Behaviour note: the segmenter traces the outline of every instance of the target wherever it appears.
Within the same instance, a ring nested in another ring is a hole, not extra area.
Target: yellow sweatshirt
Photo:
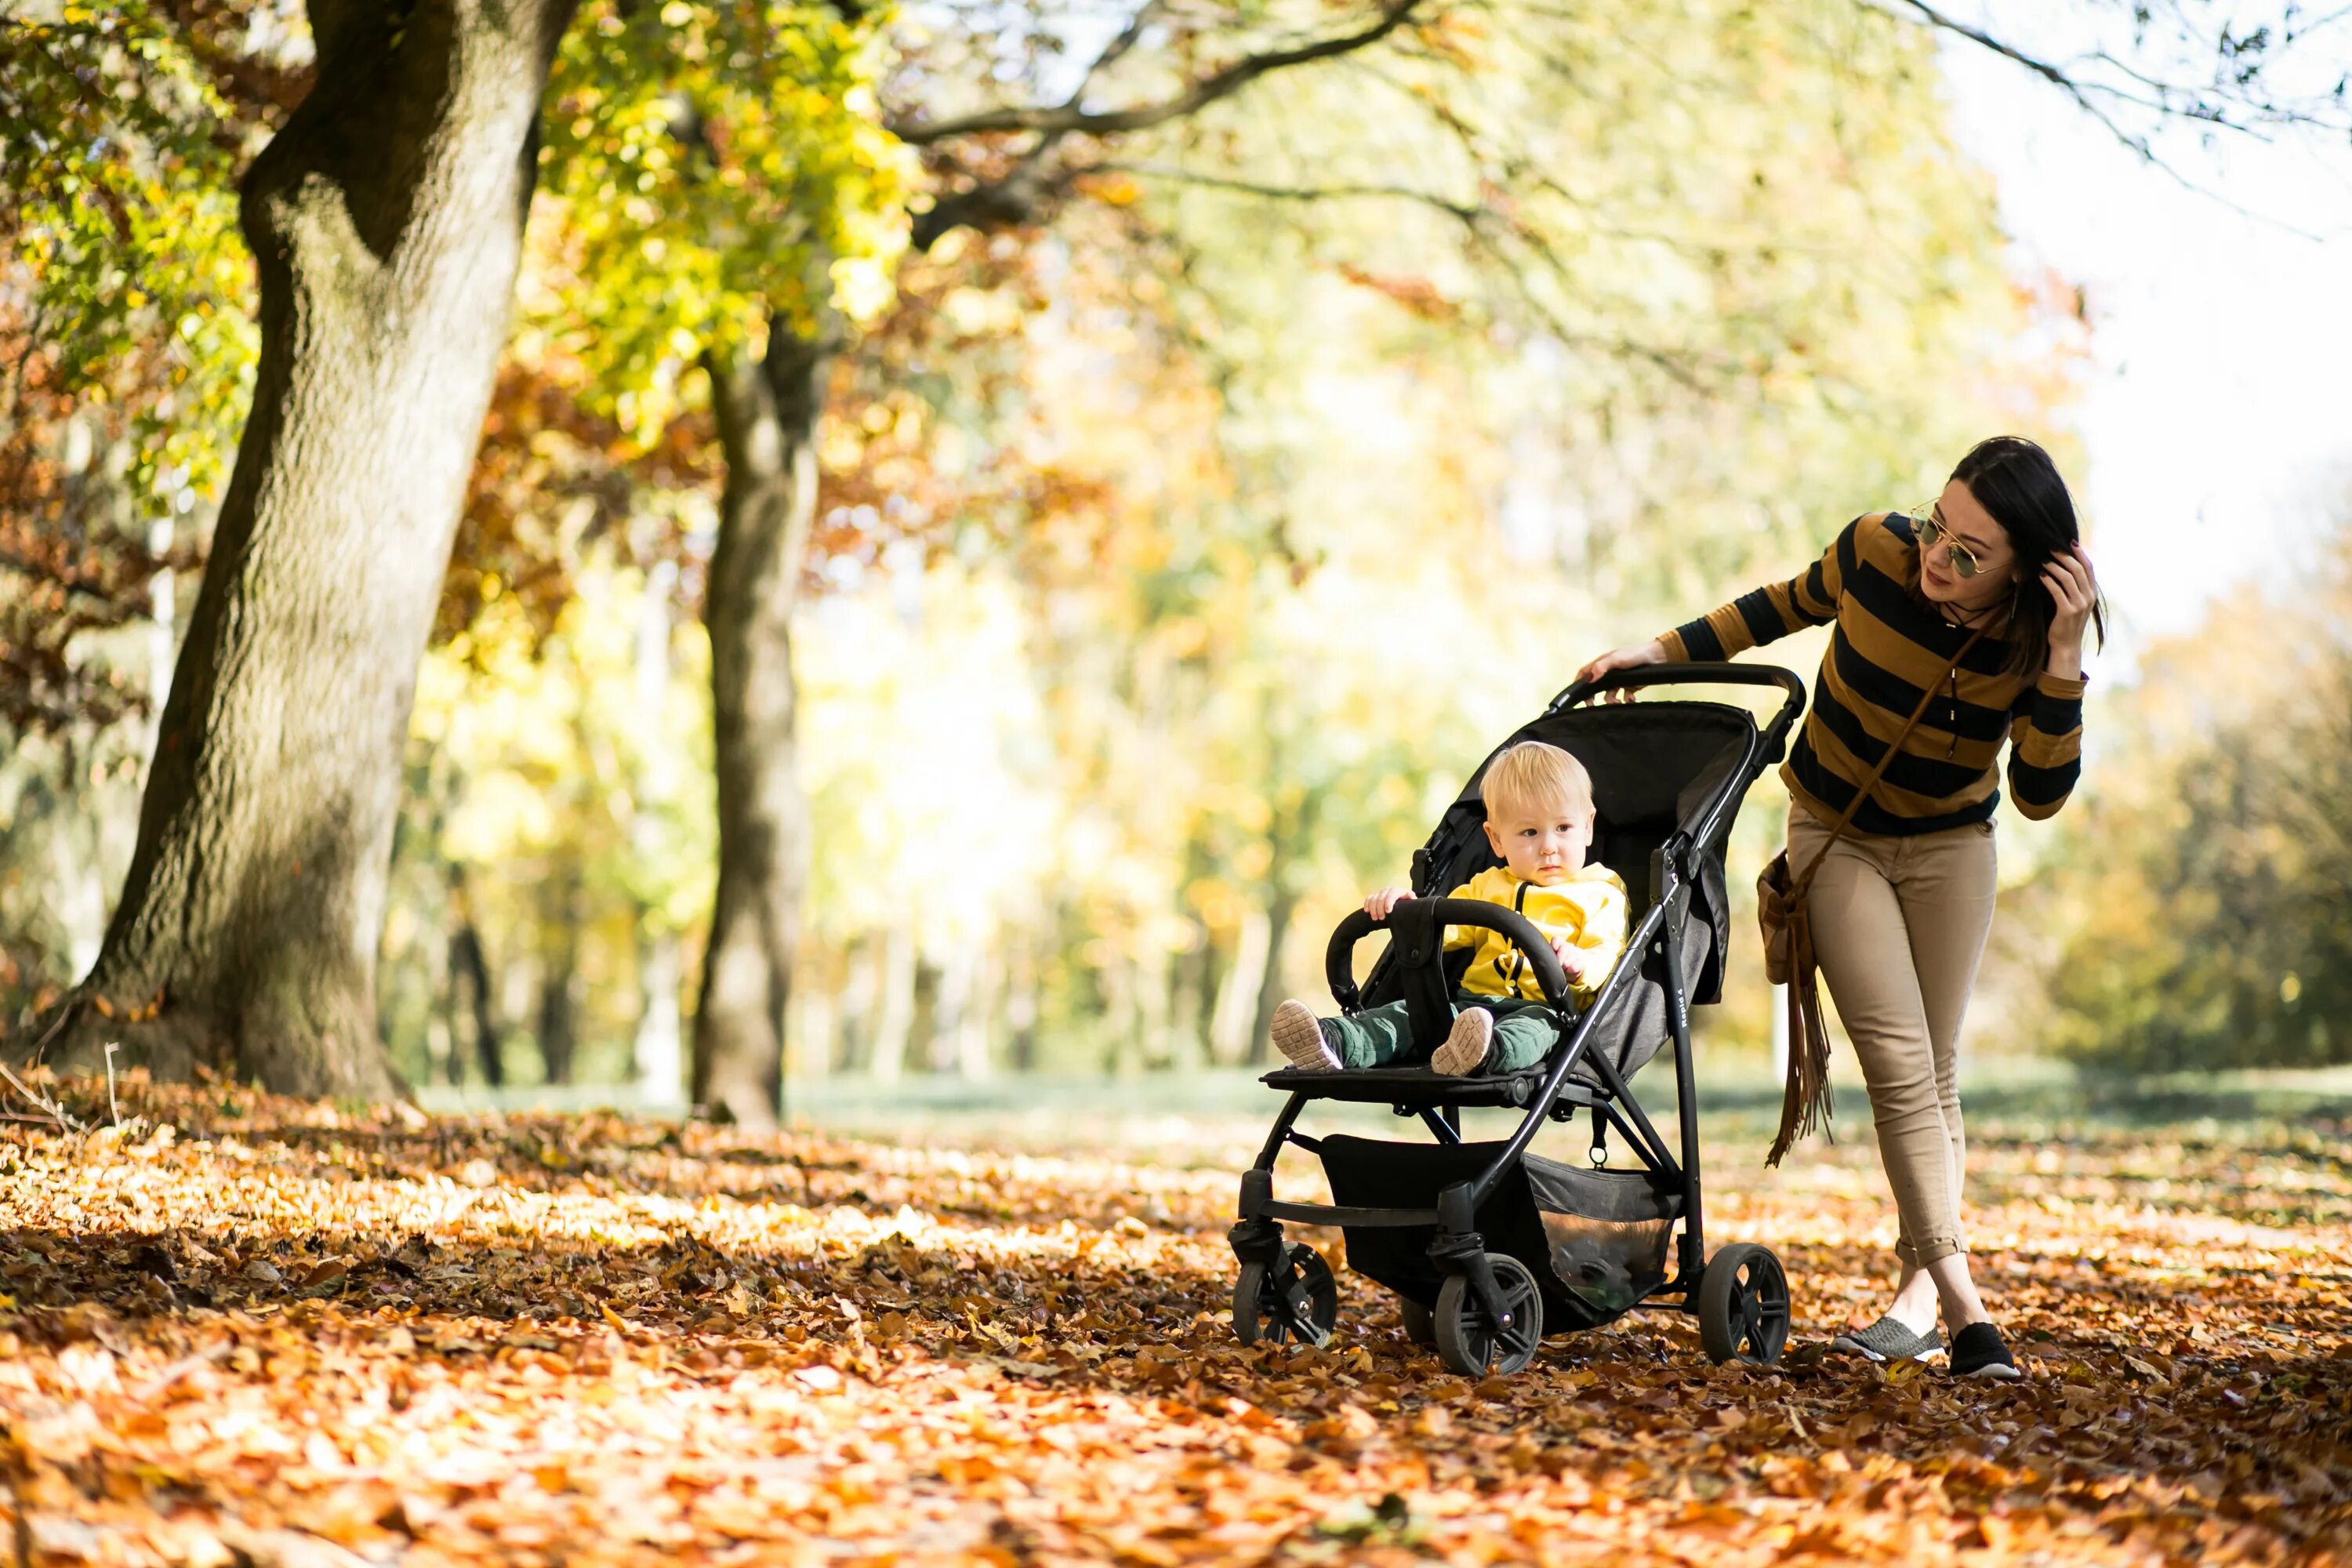
[[[1479,900],[1516,910],[1549,939],[1561,942],[1584,969],[1581,980],[1570,979],[1570,994],[1579,1005],[1590,1004],[1621,956],[1628,924],[1629,895],[1621,879],[1604,865],[1586,865],[1566,881],[1548,888],[1523,881],[1504,867],[1490,867],[1448,894],[1450,898]],[[1452,927],[1444,945],[1449,950],[1474,945],[1477,950],[1461,984],[1464,990],[1483,996],[1543,1000],[1534,969],[1517,946],[1500,933],[1480,927]]]

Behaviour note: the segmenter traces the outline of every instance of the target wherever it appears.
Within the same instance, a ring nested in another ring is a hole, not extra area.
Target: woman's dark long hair
[[[2070,493],[2049,454],[2036,443],[2020,437],[2003,436],[1986,439],[1969,450],[1951,473],[2004,531],[2016,557],[2006,639],[2011,643],[2010,671],[2030,679],[2045,668],[2055,605],[2041,578],[2042,567],[2080,540],[2080,529]],[[2092,616],[2098,647],[2105,647],[2105,600],[2103,593],[2095,601]]]

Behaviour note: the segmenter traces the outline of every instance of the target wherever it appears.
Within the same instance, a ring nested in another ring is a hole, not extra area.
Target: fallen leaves
[[[32,1561],[194,1564],[823,1559],[1139,1563],[1601,1562],[2317,1560],[2352,1548],[2352,1344],[2341,1302],[2352,1272],[2352,1184],[2333,1142],[2236,1144],[2170,1131],[2079,1138],[1977,1136],[1978,1267],[2034,1377],[2018,1387],[1954,1383],[1937,1368],[1861,1366],[1820,1353],[1826,1334],[1876,1310],[1890,1216],[1868,1170],[1832,1160],[1746,1184],[1738,1152],[1716,1160],[1709,1209],[1724,1234],[1770,1240],[1792,1268],[1799,1335],[1781,1367],[1709,1366],[1680,1317],[1651,1313],[1547,1347],[1519,1377],[1463,1381],[1405,1340],[1390,1300],[1344,1270],[1340,1336],[1329,1349],[1236,1345],[1228,1331],[1230,1172],[663,1127],[604,1116],[446,1120],[132,1084],[121,1128],[14,1123],[0,1140],[0,1400],[14,1527]],[[75,1121],[104,1121],[103,1085],[48,1085]]]

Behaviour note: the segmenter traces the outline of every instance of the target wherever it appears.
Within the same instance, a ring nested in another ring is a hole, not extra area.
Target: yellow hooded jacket
[[[1549,940],[1560,941],[1583,965],[1583,978],[1570,981],[1570,994],[1580,1005],[1590,1004],[1621,956],[1628,925],[1629,894],[1620,877],[1603,865],[1586,865],[1563,882],[1547,888],[1521,880],[1506,867],[1488,868],[1446,896],[1496,903],[1522,914]],[[1451,927],[1445,943],[1447,950],[1475,946],[1473,961],[1462,982],[1463,990],[1484,996],[1542,1001],[1542,990],[1533,969],[1517,946],[1500,933],[1479,927]]]

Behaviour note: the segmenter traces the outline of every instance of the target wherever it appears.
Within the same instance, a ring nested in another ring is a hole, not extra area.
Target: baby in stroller
[[[1585,768],[1564,749],[1533,740],[1509,747],[1494,759],[1480,782],[1488,844],[1504,864],[1481,871],[1446,896],[1498,904],[1522,914],[1549,941],[1580,1007],[1590,1003],[1617,962],[1625,942],[1629,893],[1620,877],[1604,866],[1586,864],[1596,817],[1592,786]],[[1475,948],[1453,999],[1454,1016],[1449,1035],[1426,1058],[1433,1071],[1453,1076],[1517,1071],[1543,1060],[1558,1039],[1558,1023],[1522,953],[1499,931],[1456,926],[1446,934],[1446,949]],[[1420,1062],[1425,1048],[1415,1045],[1407,1003],[1401,1000],[1343,1017],[1319,1018],[1303,1002],[1283,1001],[1271,1020],[1272,1042],[1294,1067],[1307,1070],[1355,1069]],[[1389,887],[1366,900],[1366,913],[1380,921],[1412,892]]]

